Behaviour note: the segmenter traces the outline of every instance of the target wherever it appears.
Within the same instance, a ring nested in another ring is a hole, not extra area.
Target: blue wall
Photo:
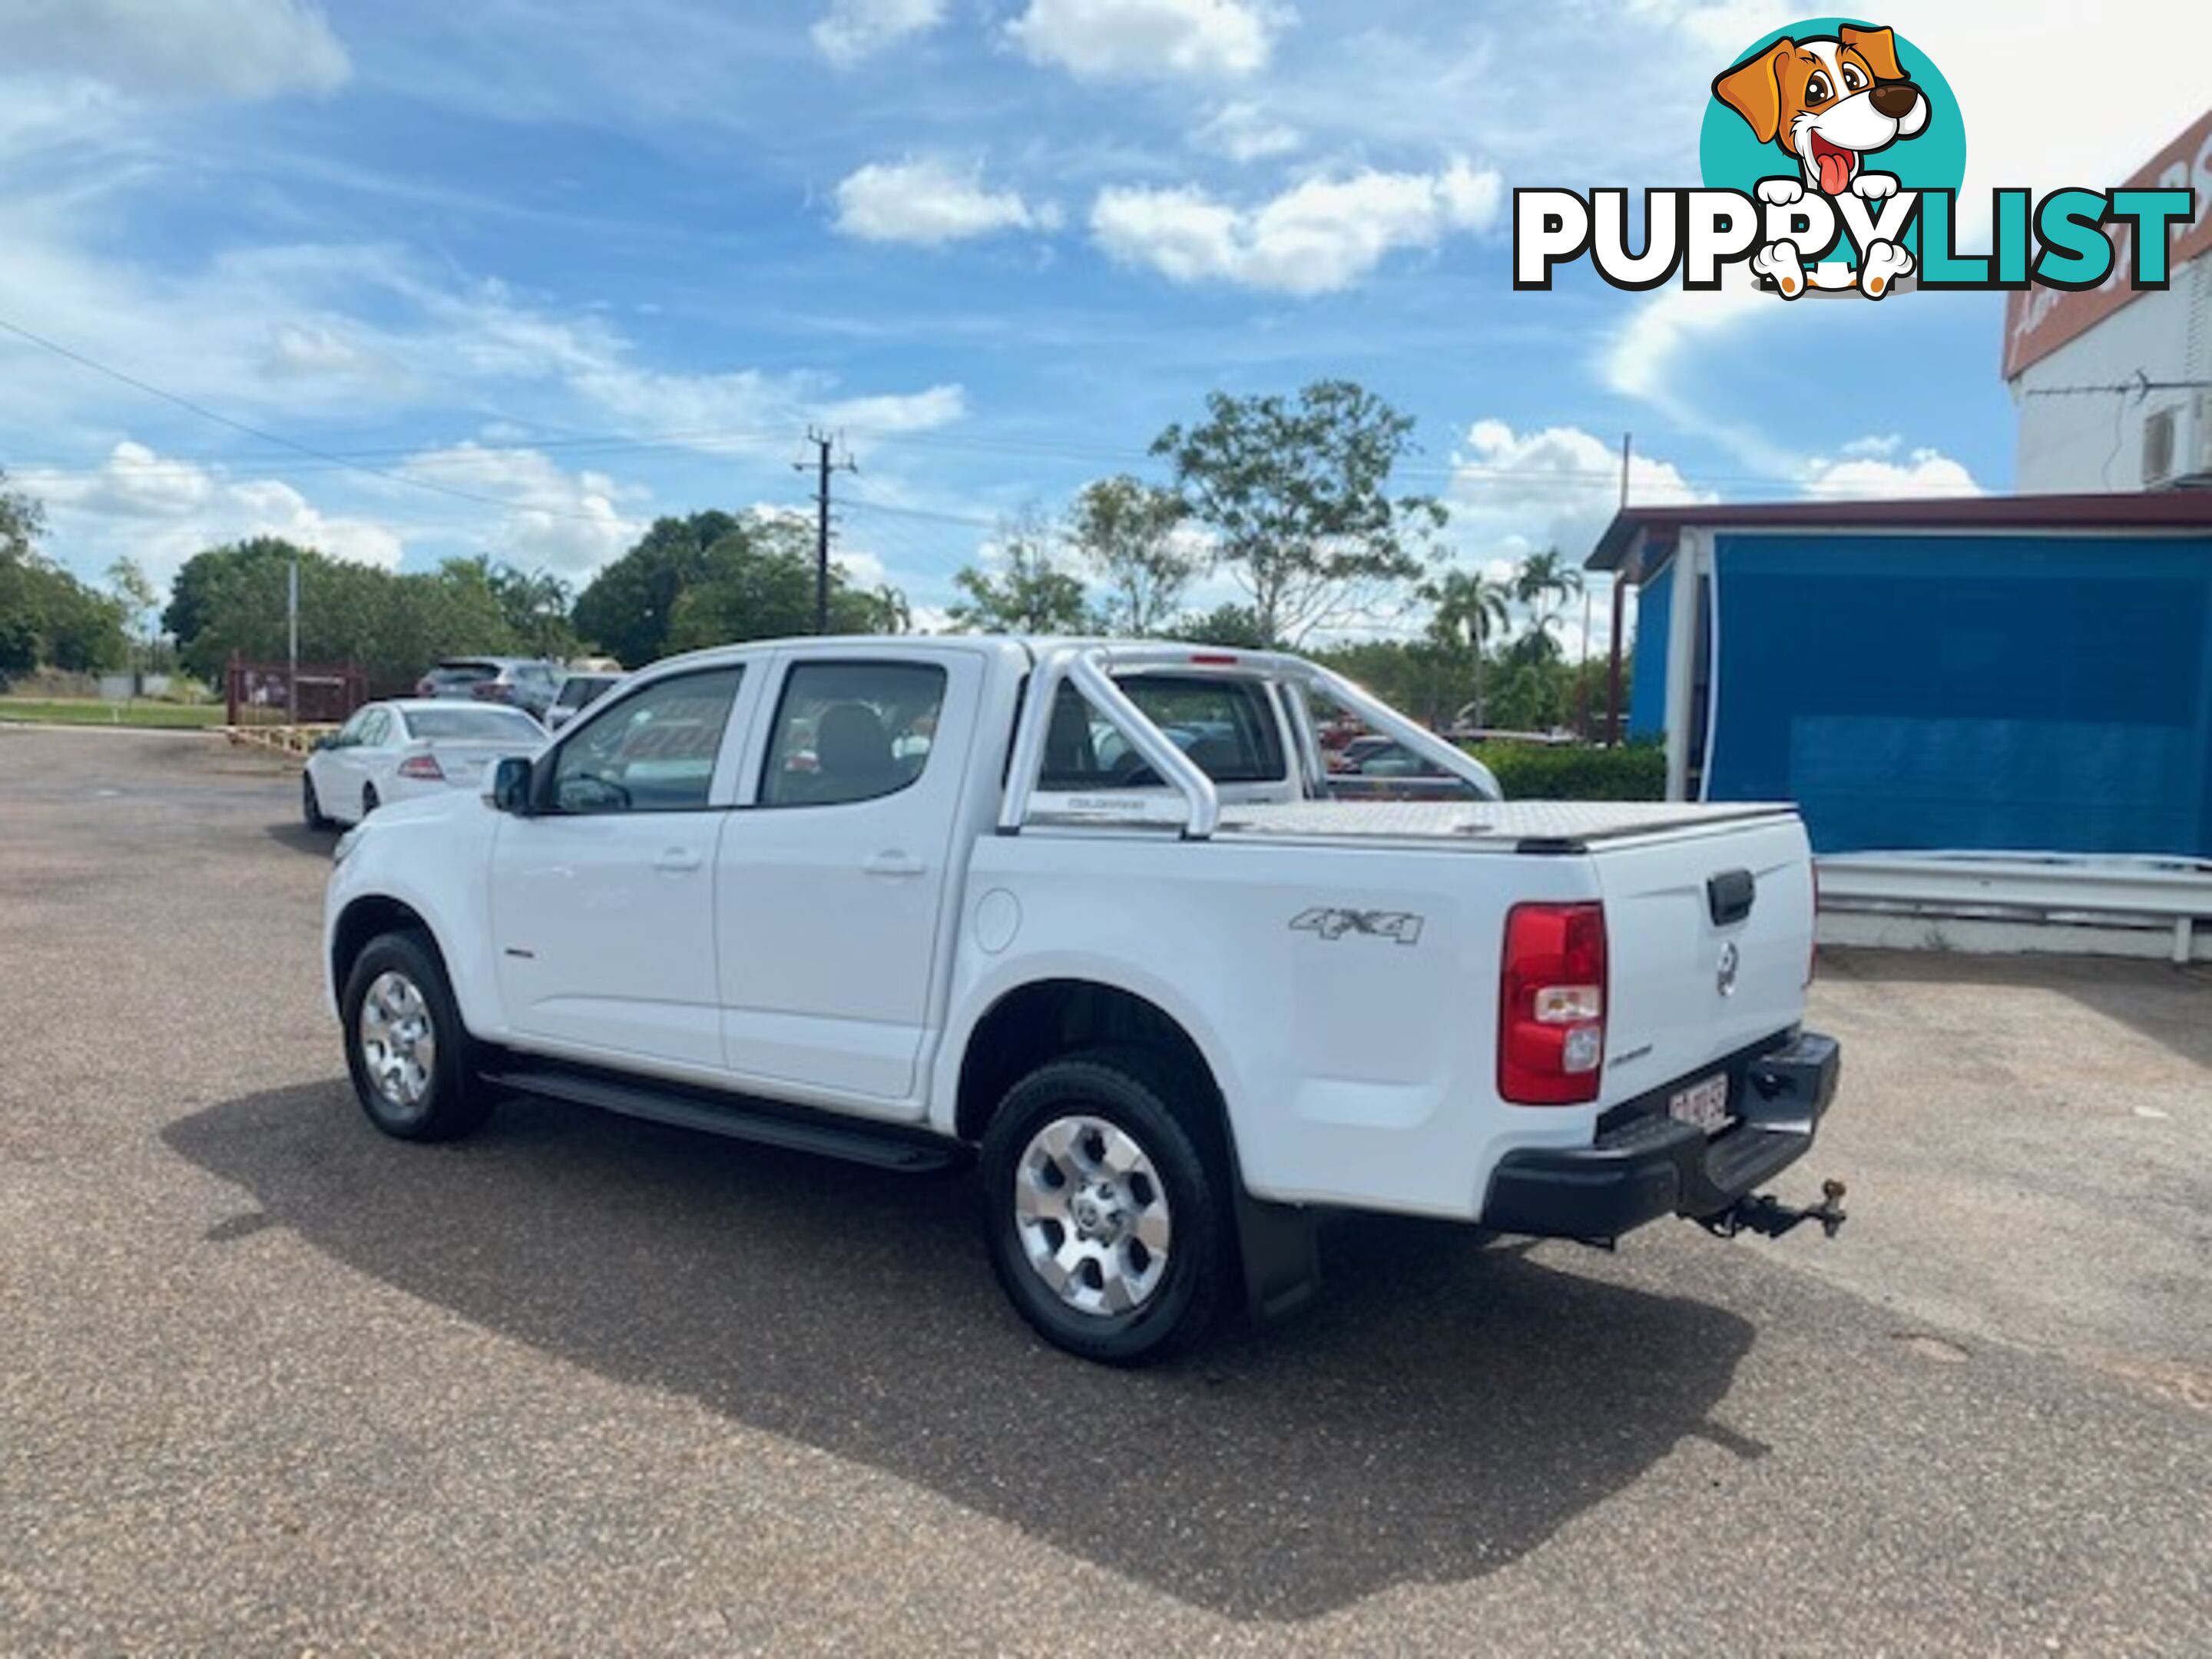
[[[1671,563],[1638,589],[1632,677],[1630,688],[1629,735],[1633,738],[1656,738],[1663,735],[1665,711],[1665,674],[1674,570]]]
[[[2212,538],[1929,536],[1723,536],[1717,544],[1717,688],[1708,766],[1711,799],[1796,799],[1821,851],[1965,848],[2212,854]],[[1634,726],[1642,730],[1662,702],[1662,637],[1639,627]]]

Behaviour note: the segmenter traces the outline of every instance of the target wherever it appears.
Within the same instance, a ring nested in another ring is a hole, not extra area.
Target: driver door
[[[659,678],[593,708],[568,729],[535,769],[532,814],[502,817],[490,869],[491,916],[500,985],[509,1025],[524,1045],[584,1059],[647,1060],[720,1071],[723,1057],[714,933],[715,845],[733,795],[736,757],[750,714],[743,665],[727,665]]]

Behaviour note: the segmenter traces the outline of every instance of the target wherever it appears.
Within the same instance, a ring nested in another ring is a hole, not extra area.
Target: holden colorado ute
[[[375,1127],[404,1140],[441,1140],[475,1130],[501,1092],[531,1093],[708,1132],[915,1171],[976,1162],[988,1256],[1013,1305],[1047,1339],[1088,1358],[1131,1363],[1194,1341],[1236,1300],[1267,1318],[1305,1300],[1316,1279],[1316,1217],[1347,1209],[1452,1219],[1492,1231],[1608,1242],[1662,1215],[1774,1233],[1809,1218],[1834,1231],[1839,1185],[1815,1208],[1790,1209],[1754,1190],[1806,1152],[1838,1079],[1838,1045],[1800,1026],[1814,946],[1814,884],[1802,823],[1787,805],[1505,802],[1480,763],[1330,672],[1291,656],[1180,646],[988,638],[833,638],[746,645],[671,659],[631,678],[530,757],[501,760],[487,789],[390,805],[340,841],[325,911],[327,974],[355,1091]],[[1356,716],[1463,782],[1464,799],[1334,800],[1317,735],[1316,706]]]

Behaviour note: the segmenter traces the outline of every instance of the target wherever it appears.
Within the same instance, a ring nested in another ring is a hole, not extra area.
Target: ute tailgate
[[[1606,908],[1608,992],[1606,1072],[1600,1103],[1607,1107],[1666,1084],[1693,1082],[1748,1046],[1799,1024],[1811,963],[1814,901],[1809,849],[1802,823],[1793,812],[1778,811],[1756,818],[1588,844]]]

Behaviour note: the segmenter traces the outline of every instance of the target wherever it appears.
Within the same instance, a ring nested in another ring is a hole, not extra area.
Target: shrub
[[[1507,799],[1656,800],[1665,796],[1666,765],[1663,749],[1655,742],[1638,742],[1615,750],[1577,746],[1549,747],[1505,743],[1483,744],[1471,751],[1495,774]]]

